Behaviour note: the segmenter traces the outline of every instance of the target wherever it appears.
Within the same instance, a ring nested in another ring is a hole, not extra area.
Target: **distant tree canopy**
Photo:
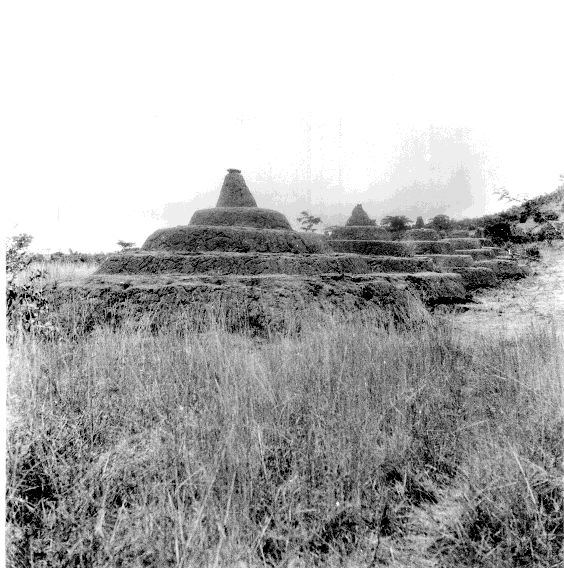
[[[127,250],[133,248],[135,244],[134,242],[128,242],[123,240],[119,240],[117,243],[121,248],[123,250]]]
[[[316,231],[315,226],[321,223],[321,218],[315,216],[311,214],[307,211],[302,211],[297,218],[297,220],[300,224],[303,231],[312,232]]]
[[[452,221],[449,216],[443,214],[439,214],[432,218],[429,223],[432,228],[438,231],[449,231],[452,227]]]
[[[415,223],[414,228],[419,229],[424,228],[424,221],[422,216],[418,216]]]
[[[393,232],[398,232],[406,230],[412,222],[410,219],[405,216],[387,216],[382,219],[381,224],[388,229]]]

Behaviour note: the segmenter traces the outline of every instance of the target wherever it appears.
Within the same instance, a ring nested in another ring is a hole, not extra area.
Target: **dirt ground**
[[[549,323],[564,324],[564,243],[545,245],[541,248],[541,261],[531,263],[531,276],[518,281],[508,281],[500,288],[482,291],[476,294],[474,303],[470,305],[468,310],[456,316],[455,325],[463,330],[492,330],[505,329],[517,331],[532,324],[545,324]]]

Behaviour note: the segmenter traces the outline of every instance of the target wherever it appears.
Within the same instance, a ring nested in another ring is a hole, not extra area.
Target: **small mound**
[[[216,207],[257,207],[256,202],[244,180],[240,170],[234,169],[229,169],[222,186]]]
[[[324,241],[314,236],[285,230],[261,229],[246,227],[212,226],[187,225],[158,230],[148,237],[141,250],[157,250],[187,252],[208,252],[212,251],[235,252],[287,253],[320,253],[325,252],[329,249]]]
[[[388,256],[405,257],[414,255],[413,247],[408,243],[393,241],[361,240],[331,240],[330,245],[336,252],[345,252],[370,255]]]
[[[346,226],[372,226],[375,224],[374,220],[370,219],[368,215],[364,210],[361,204],[357,204],[354,208],[350,217],[346,223]]]
[[[454,249],[450,243],[442,241],[428,240],[430,241],[422,240],[416,240],[412,241],[406,240],[402,240],[401,242],[410,244],[415,252],[415,254],[446,254],[453,253]]]
[[[330,238],[337,240],[370,240],[387,241],[392,240],[392,234],[383,227],[366,225],[364,226],[355,226],[335,227],[333,230]]]
[[[414,229],[409,229],[405,231],[402,237],[402,240],[415,241],[435,241],[439,239],[439,234],[433,229],[422,228]]]
[[[284,215],[276,211],[272,210],[255,207],[218,207],[214,208],[206,209],[196,211],[191,218],[190,225],[223,226],[240,226],[258,228],[292,230],[291,226]]]

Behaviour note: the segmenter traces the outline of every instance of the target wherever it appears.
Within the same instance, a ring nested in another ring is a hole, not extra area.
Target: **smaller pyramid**
[[[354,208],[350,217],[346,223],[346,226],[372,226],[376,223],[369,218],[368,214],[364,210],[361,204],[357,204]]]
[[[235,169],[228,169],[228,173],[225,177],[216,207],[257,207],[257,204],[241,174],[241,170]]]

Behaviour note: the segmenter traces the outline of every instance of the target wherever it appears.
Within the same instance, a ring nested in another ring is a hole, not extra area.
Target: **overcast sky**
[[[504,187],[514,195],[534,196],[557,188],[564,165],[562,2],[449,1],[235,2],[42,0],[4,2],[1,19],[2,77],[1,172],[7,203],[6,232],[31,232],[37,249],[115,250],[118,238],[139,244],[165,221],[159,216],[168,203],[186,201],[219,188],[227,167],[241,168],[249,185],[267,175],[279,185],[316,177],[344,187],[342,202],[355,203],[357,194],[378,201],[378,187],[394,179],[394,167],[406,167],[405,154],[429,131],[449,133],[463,132],[468,155],[479,155],[483,176],[475,207],[489,211],[500,207],[493,196],[494,188]],[[439,162],[443,157],[424,154],[423,158]],[[217,192],[210,197],[209,206],[214,206]]]

